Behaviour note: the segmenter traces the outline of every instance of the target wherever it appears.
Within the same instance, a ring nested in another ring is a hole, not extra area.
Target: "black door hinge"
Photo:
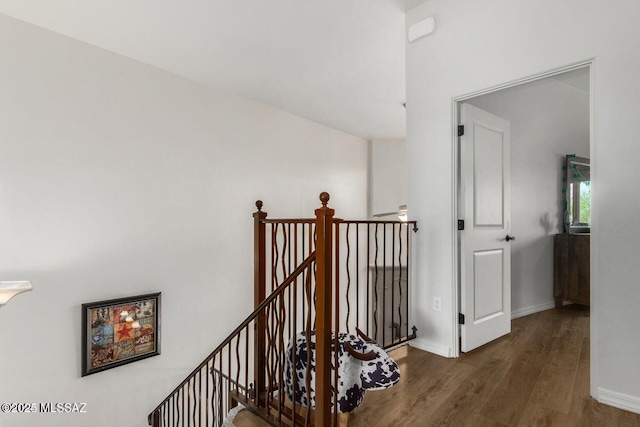
[[[465,315],[461,313],[460,312],[458,317],[459,323],[460,325],[464,325],[465,323]]]
[[[464,125],[458,125],[458,135],[459,137],[464,135]]]
[[[460,232],[461,231],[465,229],[465,224],[464,220],[458,219],[457,228]]]

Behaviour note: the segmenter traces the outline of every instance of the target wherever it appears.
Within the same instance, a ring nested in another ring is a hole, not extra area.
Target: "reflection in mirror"
[[[566,191],[565,228],[568,233],[589,233],[591,222],[591,190],[590,167],[590,160],[587,158],[576,157],[575,155],[567,155],[566,160],[566,180],[567,186]]]

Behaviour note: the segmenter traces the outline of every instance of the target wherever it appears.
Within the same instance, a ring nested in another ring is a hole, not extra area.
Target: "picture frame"
[[[82,304],[82,377],[160,354],[161,292],[100,301]]]

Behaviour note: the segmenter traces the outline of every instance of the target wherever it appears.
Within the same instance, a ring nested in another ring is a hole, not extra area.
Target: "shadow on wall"
[[[554,234],[555,234],[556,230],[555,224],[552,220],[551,214],[549,212],[545,212],[540,218],[540,225],[544,228],[545,232],[545,235]]]

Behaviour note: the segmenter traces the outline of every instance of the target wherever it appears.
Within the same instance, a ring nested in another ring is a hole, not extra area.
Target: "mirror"
[[[591,219],[591,194],[590,161],[588,158],[577,157],[574,155],[567,155],[565,168],[566,172],[565,205],[564,219],[565,227],[565,232],[572,233],[590,233]]]

